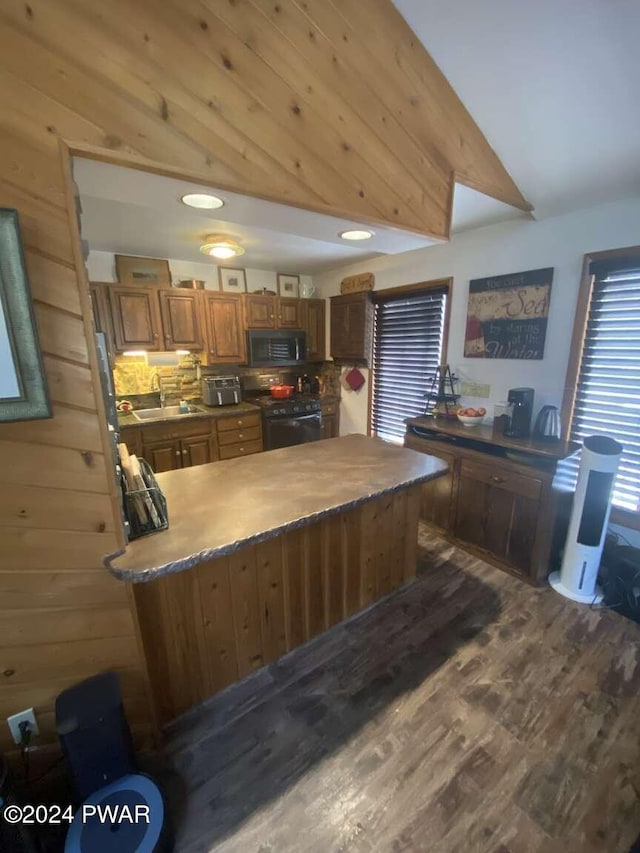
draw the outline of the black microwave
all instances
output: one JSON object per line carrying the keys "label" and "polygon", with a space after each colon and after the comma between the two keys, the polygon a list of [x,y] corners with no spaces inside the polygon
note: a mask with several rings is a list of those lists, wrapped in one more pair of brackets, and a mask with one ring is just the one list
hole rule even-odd
{"label": "black microwave", "polygon": [[260,331],[247,331],[248,355],[249,365],[254,367],[285,366],[293,366],[306,362],[306,333],[302,331],[288,331],[258,330]]}

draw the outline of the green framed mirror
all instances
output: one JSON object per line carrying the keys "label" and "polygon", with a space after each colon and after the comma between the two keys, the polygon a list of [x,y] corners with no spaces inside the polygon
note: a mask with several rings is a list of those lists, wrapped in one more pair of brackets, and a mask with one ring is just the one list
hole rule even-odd
{"label": "green framed mirror", "polygon": [[47,389],[22,247],[17,209],[0,208],[0,422],[50,418],[52,414]]}

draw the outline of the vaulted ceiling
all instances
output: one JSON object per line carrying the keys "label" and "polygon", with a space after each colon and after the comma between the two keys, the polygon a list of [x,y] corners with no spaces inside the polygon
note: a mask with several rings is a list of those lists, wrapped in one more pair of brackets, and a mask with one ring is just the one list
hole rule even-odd
{"label": "vaulted ceiling", "polygon": [[535,207],[535,216],[546,216],[640,194],[640,49],[640,3],[636,0],[540,0],[530,3],[507,0],[393,0],[447,78],[523,192]]}
{"label": "vaulted ceiling", "polygon": [[[26,132],[36,148],[58,136],[79,146],[117,152],[186,176],[209,180],[218,186],[364,221],[385,222],[442,239],[449,235],[454,179],[520,208],[528,209],[527,203],[465,108],[390,0],[163,0],[109,0],[10,0],[2,6],[5,125],[15,135]],[[36,120],[20,121],[28,102]]]}

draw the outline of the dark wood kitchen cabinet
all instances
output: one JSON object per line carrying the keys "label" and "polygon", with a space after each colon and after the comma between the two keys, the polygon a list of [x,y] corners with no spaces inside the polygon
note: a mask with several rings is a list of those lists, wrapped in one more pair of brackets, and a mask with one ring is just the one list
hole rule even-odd
{"label": "dark wood kitchen cabinet", "polygon": [[[443,459],[449,466],[449,474],[422,486],[421,518],[456,543],[485,560],[532,583],[543,583],[552,567],[550,562],[557,558],[557,547],[562,538],[562,505],[570,496],[554,489],[554,477],[558,461],[576,452],[578,445],[570,443],[551,444],[526,440],[506,439],[483,425],[467,432],[458,424],[439,424],[432,419],[410,419],[405,438],[405,447]],[[418,435],[411,430],[416,426],[424,434]],[[519,459],[506,458],[506,451]]]}
{"label": "dark wood kitchen cabinet", "polygon": [[407,434],[405,441],[405,447],[435,456],[443,460],[450,467],[447,474],[423,485],[421,489],[420,517],[444,533],[452,533],[454,521],[453,507],[454,483],[454,474],[457,462],[456,456],[442,448],[443,445]]}
{"label": "dark wood kitchen cabinet", "polygon": [[247,361],[246,340],[243,323],[243,310],[242,297],[238,295],[203,291],[200,296],[205,322],[207,359],[209,364],[218,363],[241,364]]}
{"label": "dark wood kitchen cabinet", "polygon": [[339,400],[331,401],[322,400],[321,405],[323,432],[323,438],[333,438],[339,436]]}
{"label": "dark wood kitchen cabinet", "polygon": [[369,363],[371,356],[373,320],[373,307],[369,291],[331,297],[330,302],[330,352],[332,357],[337,360]]}
{"label": "dark wood kitchen cabinet", "polygon": [[163,332],[164,350],[186,349],[192,351],[202,350],[204,345],[200,311],[199,292],[174,289],[163,289],[158,292],[159,297]]}
{"label": "dark wood kitchen cabinet", "polygon": [[307,360],[311,362],[316,361],[324,361],[326,357],[326,315],[325,300],[321,299],[307,299],[303,301],[303,326],[307,335]]}
{"label": "dark wood kitchen cabinet", "polygon": [[246,294],[245,299],[245,312],[246,328],[251,329],[300,329],[304,328],[303,307],[303,300],[294,298],[273,296],[258,294]]}
{"label": "dark wood kitchen cabinet", "polygon": [[[185,423],[172,421],[158,424],[145,425],[138,428],[140,453],[156,473],[217,461],[218,457],[216,427],[214,418],[202,418]],[[136,440],[129,427],[123,437],[132,453],[129,442]]]}
{"label": "dark wood kitchen cabinet", "polygon": [[157,288],[114,284],[110,286],[108,291],[111,319],[113,324],[114,350],[119,353],[129,350],[141,349],[154,351],[161,350],[165,344],[162,338],[162,326]]}

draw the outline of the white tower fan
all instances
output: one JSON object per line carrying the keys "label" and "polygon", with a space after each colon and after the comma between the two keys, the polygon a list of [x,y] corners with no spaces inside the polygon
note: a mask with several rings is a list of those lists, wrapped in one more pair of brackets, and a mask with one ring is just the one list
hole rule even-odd
{"label": "white tower fan", "polygon": [[592,604],[601,602],[603,597],[602,590],[596,584],[597,576],[611,509],[611,494],[623,447],[617,441],[605,436],[590,436],[584,440],[576,488],[561,568],[560,572],[553,572],[549,577],[549,583],[560,594],[576,602]]}

